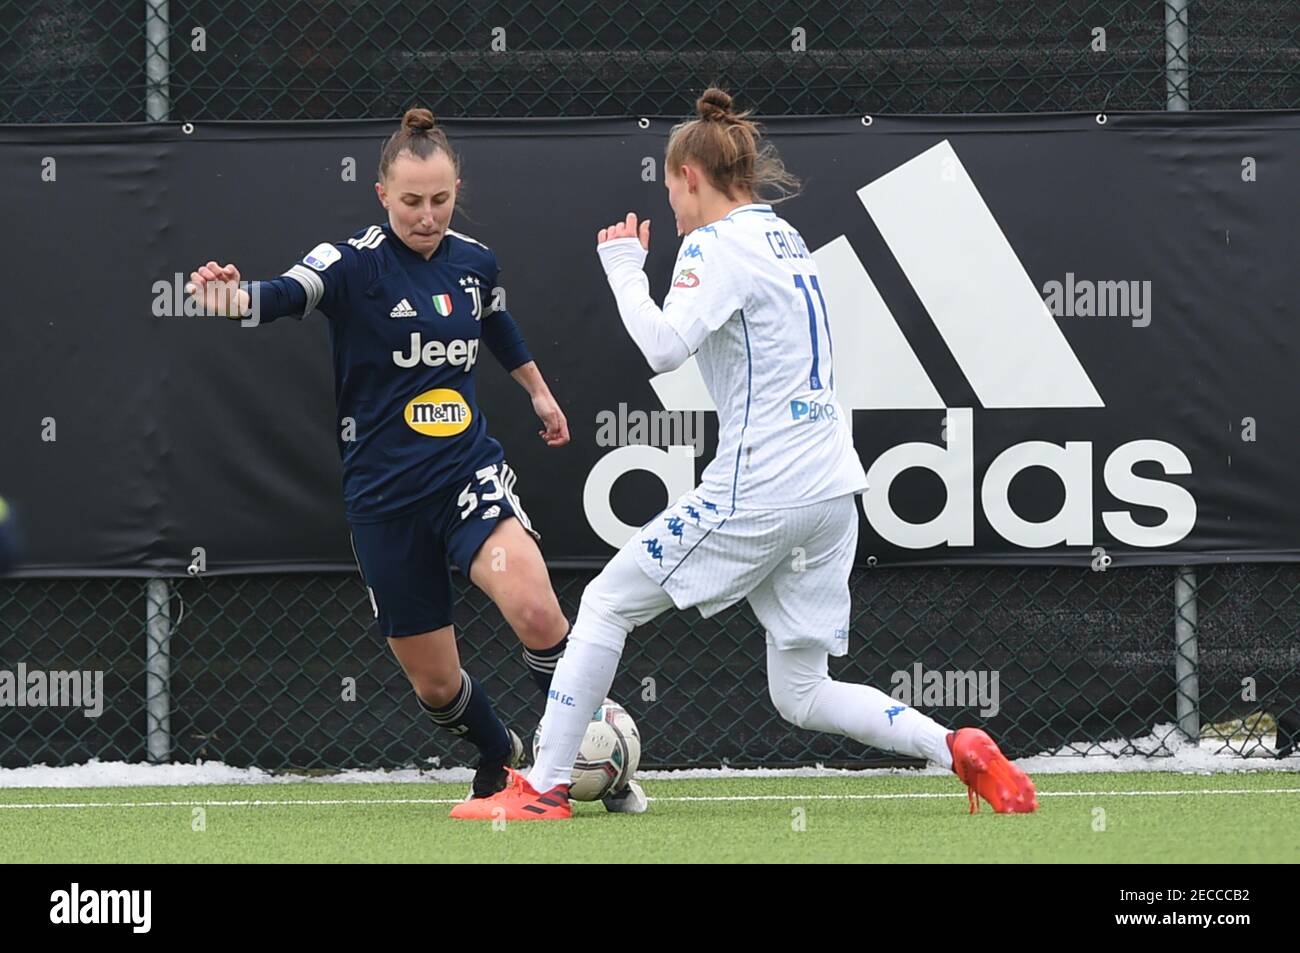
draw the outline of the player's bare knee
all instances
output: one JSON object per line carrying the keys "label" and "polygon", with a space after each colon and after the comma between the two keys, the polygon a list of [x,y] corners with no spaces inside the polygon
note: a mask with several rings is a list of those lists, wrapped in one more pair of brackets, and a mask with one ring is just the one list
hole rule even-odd
{"label": "player's bare knee", "polygon": [[444,707],[454,701],[462,688],[461,672],[457,671],[454,676],[437,673],[423,673],[409,676],[413,691],[428,705],[435,708]]}
{"label": "player's bare knee", "polygon": [[565,635],[568,629],[568,622],[550,592],[525,598],[512,606],[509,621],[517,636],[524,644],[532,648],[548,648],[559,642]]}

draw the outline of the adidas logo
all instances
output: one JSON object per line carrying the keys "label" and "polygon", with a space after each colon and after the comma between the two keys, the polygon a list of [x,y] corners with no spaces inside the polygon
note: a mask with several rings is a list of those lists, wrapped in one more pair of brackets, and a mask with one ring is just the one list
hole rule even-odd
{"label": "adidas logo", "polygon": [[[846,411],[934,410],[943,413],[942,432],[885,449],[873,460],[863,459],[871,491],[861,497],[865,517],[883,541],[904,549],[973,549],[977,522],[983,522],[1013,547],[1092,546],[1099,530],[1125,546],[1150,549],[1174,546],[1196,526],[1197,500],[1174,477],[1192,474],[1191,462],[1181,448],[1161,439],[1131,439],[1100,455],[1093,441],[1079,439],[1077,415],[1054,440],[1028,440],[976,454],[975,411],[945,401],[847,237],[842,235],[812,252],[821,274],[836,358],[856,370],[836,381],[836,397]],[[859,189],[857,195],[984,411],[1106,407],[1103,400],[949,141],[944,140]],[[608,498],[616,479],[635,468],[653,473],[668,487],[670,499],[688,492],[696,483],[691,448],[672,447],[655,458],[612,451],[593,468],[584,491],[589,525],[603,540],[618,548],[637,530],[615,517]],[[1066,490],[1058,512],[1049,519],[1028,520],[1017,510],[1011,485],[1017,475],[1034,467],[1052,471]],[[665,411],[716,411],[693,357],[676,370],[650,379]],[[939,512],[924,522],[911,522],[894,511],[889,495],[897,478],[915,510]],[[929,470],[944,486],[938,496],[916,484],[914,470]],[[1094,493],[1094,476],[1114,502]],[[1126,505],[1146,508],[1142,523]],[[1102,434],[1113,433],[1113,417]]]}
{"label": "adidas logo", "polygon": [[[950,143],[946,139],[858,190],[858,195],[983,408],[990,409],[1101,408],[1104,402]],[[945,402],[846,236],[841,235],[812,253],[824,280],[826,305],[836,353],[847,355],[856,372],[836,381],[836,397],[846,410],[946,409]],[[715,410],[693,360],[675,371],[651,381],[666,410]]]}
{"label": "adidas logo", "polygon": [[481,519],[485,520],[494,519],[500,516],[501,510],[500,505],[493,505],[482,513]]}
{"label": "adidas logo", "polygon": [[390,311],[390,318],[400,318],[413,317],[417,316],[417,312],[411,305],[408,299],[404,298]]}

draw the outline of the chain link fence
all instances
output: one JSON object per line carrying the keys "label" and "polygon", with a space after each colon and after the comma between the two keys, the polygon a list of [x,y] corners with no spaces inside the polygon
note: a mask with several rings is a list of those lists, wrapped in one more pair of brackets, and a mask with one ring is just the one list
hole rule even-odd
{"label": "chain link fence", "polygon": [[[1024,0],[875,0],[853,3],[740,0],[729,5],[597,3],[586,0],[511,4],[401,0],[211,0],[204,2],[53,0],[31,5],[2,0],[0,15],[0,123],[394,118],[415,102],[448,116],[685,115],[710,80],[740,90],[761,115],[1163,110],[1172,96],[1197,109],[1287,109],[1300,107],[1300,7],[1289,0]],[[1170,87],[1167,66],[1180,71]]]}
{"label": "chain link fence", "polygon": [[[1281,0],[1114,0],[1103,2],[960,0],[805,3],[739,0],[731,5],[550,3],[427,3],[420,0],[224,0],[178,4],[0,0],[0,123],[32,123],[392,118],[417,102],[444,116],[687,115],[702,87],[714,82],[745,92],[743,102],[764,115],[1299,108],[1300,5]],[[1169,754],[1188,736],[1212,751],[1259,757],[1294,740],[1300,720],[1300,566],[1218,566],[1189,569],[996,568],[856,571],[851,654],[831,665],[834,676],[898,691],[905,686],[943,721],[988,725],[1012,753]],[[373,625],[366,592],[355,575],[277,575],[166,579],[0,580],[0,671],[102,673],[102,708],[0,705],[0,766],[198,759],[295,771],[465,763],[468,747],[430,728]],[[897,760],[838,738],[792,730],[775,715],[765,689],[763,637],[747,607],[708,619],[672,612],[635,632],[613,692],[639,719],[649,766],[879,764]],[[462,580],[457,619],[467,664],[486,682],[506,720],[527,734],[543,707],[498,610]],[[561,604],[572,618],[591,570],[553,569]],[[927,704],[932,674],[957,675]]]}
{"label": "chain link fence", "polygon": [[[1203,751],[1270,757],[1276,724],[1300,720],[1300,569],[1254,565],[1199,567],[1195,586],[1176,604],[1177,568],[1014,568],[866,569],[855,571],[851,652],[831,665],[834,677],[904,691],[943,722],[984,724],[1015,754],[1171,754],[1185,733],[1200,734]],[[150,605],[155,579],[12,580],[0,583],[0,667],[12,671],[101,671],[105,677],[99,715],[82,707],[0,708],[0,767],[112,760],[217,760],[232,765],[301,770],[462,764],[473,756],[468,746],[432,729],[374,625],[368,596],[356,575],[263,575],[173,579],[164,598]],[[633,712],[646,739],[649,766],[854,765],[896,763],[897,758],[837,737],[794,730],[777,716],[766,693],[764,635],[744,603],[707,620],[673,611],[634,632],[612,694]],[[478,590],[461,582],[456,620],[464,658],[494,696],[503,718],[526,735],[540,718],[543,701],[500,614]],[[591,570],[552,570],[562,608],[573,618]],[[1186,673],[1176,662],[1175,621],[1193,612],[1196,638]],[[150,636],[148,619],[167,621],[167,641]],[[944,675],[944,687],[929,697],[932,673]]]}

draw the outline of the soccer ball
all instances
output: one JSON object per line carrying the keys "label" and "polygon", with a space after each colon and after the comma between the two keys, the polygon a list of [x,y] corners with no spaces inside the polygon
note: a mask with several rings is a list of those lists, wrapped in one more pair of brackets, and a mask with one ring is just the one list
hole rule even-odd
{"label": "soccer ball", "polygon": [[[633,777],[639,765],[641,746],[638,730],[633,720],[623,707],[607,697],[600,707],[594,712],[580,747],[573,771],[569,796],[577,801],[596,801],[621,788]],[[533,738],[533,755],[536,760],[541,731],[540,725]]]}

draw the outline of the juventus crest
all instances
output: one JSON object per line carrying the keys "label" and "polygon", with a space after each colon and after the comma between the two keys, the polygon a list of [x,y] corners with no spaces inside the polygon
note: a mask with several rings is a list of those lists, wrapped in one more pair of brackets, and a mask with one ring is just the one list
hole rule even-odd
{"label": "juventus crest", "polygon": [[479,277],[472,275],[467,275],[459,279],[459,283],[463,291],[471,296],[473,308],[473,316],[476,321],[481,320],[482,312],[481,284]]}

